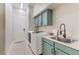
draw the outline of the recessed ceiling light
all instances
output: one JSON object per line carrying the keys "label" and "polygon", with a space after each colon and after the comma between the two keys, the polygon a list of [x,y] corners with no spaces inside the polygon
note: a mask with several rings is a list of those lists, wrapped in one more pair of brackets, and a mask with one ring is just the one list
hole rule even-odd
{"label": "recessed ceiling light", "polygon": [[23,3],[21,3],[20,7],[22,10],[23,4]]}

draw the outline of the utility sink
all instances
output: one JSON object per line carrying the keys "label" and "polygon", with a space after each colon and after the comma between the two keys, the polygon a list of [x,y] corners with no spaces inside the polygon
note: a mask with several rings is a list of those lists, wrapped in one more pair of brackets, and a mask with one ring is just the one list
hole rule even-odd
{"label": "utility sink", "polygon": [[56,41],[56,37],[50,37],[51,39],[55,39]]}
{"label": "utility sink", "polygon": [[61,41],[67,43],[71,43],[72,42],[71,39],[63,38],[59,38],[56,40]]}
{"label": "utility sink", "polygon": [[57,37],[59,38],[53,37],[49,37],[52,39],[59,41],[66,43],[71,43],[75,41],[76,40],[73,40],[65,38]]}

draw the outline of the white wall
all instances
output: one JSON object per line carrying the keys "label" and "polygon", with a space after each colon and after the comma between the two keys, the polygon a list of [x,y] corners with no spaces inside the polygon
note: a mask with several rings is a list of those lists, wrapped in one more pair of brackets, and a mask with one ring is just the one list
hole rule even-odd
{"label": "white wall", "polygon": [[50,3],[38,3],[34,5],[33,12],[33,16],[36,16],[38,14],[50,5]]}
{"label": "white wall", "polygon": [[5,4],[4,3],[0,3],[0,55],[3,54],[5,54]]}
{"label": "white wall", "polygon": [[29,7],[29,24],[28,22],[29,26],[29,29],[27,30],[31,30],[30,31],[34,29],[34,25],[33,14],[33,6],[29,6],[28,9]]}
{"label": "white wall", "polygon": [[79,26],[78,28],[79,24],[79,4],[64,4],[54,9],[54,11],[53,18],[54,16],[53,21],[54,25],[50,26],[42,27],[41,26],[39,30],[45,30],[43,31],[47,30],[45,31],[51,31],[53,29],[59,29],[59,27],[61,23],[65,23],[66,24],[67,34],[68,35],[75,39],[79,39]]}
{"label": "white wall", "polygon": [[3,54],[5,54],[5,4],[1,3],[0,4],[0,55]]}
{"label": "white wall", "polygon": [[5,5],[5,25],[6,31],[5,38],[6,36],[5,45],[6,49],[5,47],[6,50],[6,54],[7,53],[10,46],[13,40],[12,39],[12,8],[11,4],[7,3]]}

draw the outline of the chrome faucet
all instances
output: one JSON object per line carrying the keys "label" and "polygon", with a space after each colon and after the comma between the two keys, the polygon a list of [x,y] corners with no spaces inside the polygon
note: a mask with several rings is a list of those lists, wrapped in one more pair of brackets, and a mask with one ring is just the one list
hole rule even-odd
{"label": "chrome faucet", "polygon": [[[70,39],[66,38],[66,29],[65,24],[62,23],[60,26],[60,30],[57,30],[56,40],[67,43],[71,43],[73,41]],[[61,27],[64,26],[64,27],[62,31]],[[62,36],[64,37],[62,39],[61,35]],[[60,34],[61,36],[59,36]]]}
{"label": "chrome faucet", "polygon": [[[64,23],[63,22],[60,26],[60,35],[62,35],[63,34],[63,37],[66,38],[66,28]],[[64,26],[64,35],[62,32],[63,32],[61,29],[62,26]]]}

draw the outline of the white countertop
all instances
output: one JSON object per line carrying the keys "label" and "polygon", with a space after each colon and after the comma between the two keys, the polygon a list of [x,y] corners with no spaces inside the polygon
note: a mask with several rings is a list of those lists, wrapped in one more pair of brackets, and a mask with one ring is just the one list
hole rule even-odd
{"label": "white countertop", "polygon": [[71,43],[65,43],[60,41],[54,40],[56,39],[51,39],[50,36],[44,36],[42,37],[52,41],[56,42],[69,47],[74,49],[79,50],[79,40],[76,41]]}
{"label": "white countertop", "polygon": [[30,33],[36,32],[34,31],[27,31]]}

